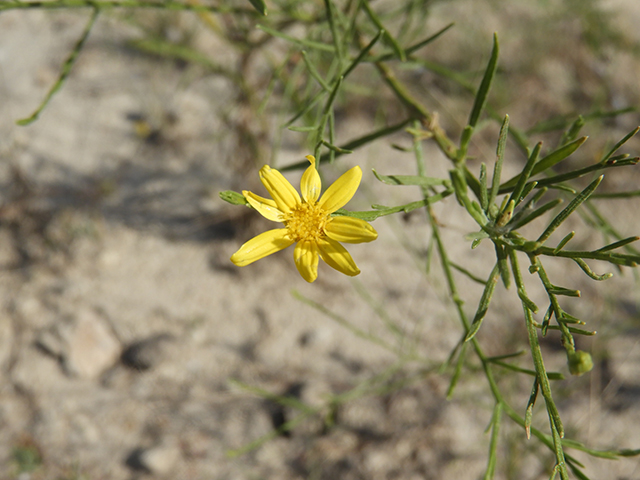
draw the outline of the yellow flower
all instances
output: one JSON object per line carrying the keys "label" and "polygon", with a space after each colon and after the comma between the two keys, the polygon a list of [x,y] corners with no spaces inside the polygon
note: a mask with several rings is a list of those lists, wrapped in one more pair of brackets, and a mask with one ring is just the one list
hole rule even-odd
{"label": "yellow flower", "polygon": [[330,216],[337,210],[345,205],[355,193],[361,181],[362,173],[360,167],[356,166],[345,173],[332,184],[320,198],[321,181],[315,165],[316,161],[312,155],[306,157],[311,164],[302,176],[301,183],[301,196],[279,171],[264,165],[260,171],[260,179],[273,199],[267,199],[248,191],[242,192],[249,204],[267,219],[284,223],[284,228],[269,230],[248,241],[230,258],[235,265],[242,267],[296,243],[294,251],[294,262],[301,276],[309,283],[317,279],[318,255],[331,267],[349,276],[359,275],[360,271],[348,252],[339,242],[352,243],[370,242],[377,238],[377,233],[373,227],[363,220],[347,216]]}

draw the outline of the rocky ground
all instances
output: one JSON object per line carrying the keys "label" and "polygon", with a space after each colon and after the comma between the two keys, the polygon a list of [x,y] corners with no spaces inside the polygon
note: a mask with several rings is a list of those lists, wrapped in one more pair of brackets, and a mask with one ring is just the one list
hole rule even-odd
{"label": "rocky ground", "polygon": [[[14,122],[35,110],[86,23],[88,12],[11,12],[0,13],[0,267],[0,477],[27,479],[395,479],[478,479],[485,469],[492,401],[479,371],[465,373],[452,401],[445,398],[450,376],[435,373],[461,335],[435,261],[430,275],[422,274],[429,229],[421,215],[375,221],[379,241],[349,248],[363,273],[355,282],[323,266],[316,284],[306,284],[296,272],[288,251],[239,270],[227,260],[240,244],[266,226],[246,209],[226,205],[217,198],[220,190],[257,187],[257,166],[240,154],[243,138],[238,132],[246,113],[235,108],[227,79],[136,52],[125,46],[134,34],[120,15],[102,15],[68,81],[34,125],[19,128]],[[582,347],[593,352],[598,364],[591,374],[558,385],[558,401],[570,436],[596,448],[639,448],[640,341],[638,279],[627,270],[602,288],[561,264],[550,266],[550,272],[582,290],[584,299],[572,304],[600,334]],[[401,135],[358,151],[324,172],[330,181],[352,164],[364,167],[363,188],[349,208],[366,209],[370,203],[397,204],[417,199],[414,193],[379,185],[369,172],[413,173],[411,165],[399,162],[390,142],[408,145],[409,137]],[[585,69],[585,77],[568,78],[560,58],[548,58],[539,76],[529,77],[531,96],[513,107],[513,117],[523,124],[558,98],[570,97],[572,81],[584,81],[596,88],[599,64]],[[502,292],[480,337],[491,355],[525,347],[519,308],[512,292]],[[504,426],[498,478],[548,479],[549,454],[531,455],[520,428]],[[474,10],[442,6],[433,25],[456,21],[470,32],[505,28],[505,64],[525,77],[518,60],[517,12],[492,10],[483,28],[473,26]],[[462,237],[474,227],[465,219],[452,216],[453,200],[435,209],[455,259],[485,273],[491,249],[472,251]],[[620,105],[637,104],[638,57],[621,55],[603,61],[609,69],[625,68],[612,88]],[[640,479],[639,459],[603,460],[577,453],[592,478]],[[606,207],[627,236],[640,230],[633,201]],[[357,109],[343,120],[341,135],[349,140],[373,128],[373,120]],[[607,8],[625,10],[619,27],[633,38],[640,15],[637,2],[609,2]],[[524,411],[530,380],[504,378],[504,387],[517,410]],[[564,355],[552,338],[544,345],[550,368],[567,373]],[[405,354],[416,353],[429,360],[407,361],[367,339],[367,334],[388,339]],[[296,142],[285,137],[277,164],[284,165],[306,154]],[[334,411],[335,428],[327,428],[322,419],[332,394],[353,397]],[[637,114],[622,118],[611,129],[616,140],[640,122]],[[293,428],[238,456],[238,452],[291,420]],[[349,320],[351,330],[299,299],[304,297]],[[632,188],[639,175],[613,175],[608,188]],[[480,154],[493,157],[495,131],[476,146]],[[477,300],[479,287],[461,279],[463,292]],[[457,115],[455,102],[440,115],[445,125]],[[268,395],[287,395],[292,401],[284,407]],[[400,327],[395,337],[384,324],[388,317]],[[446,94],[435,88],[428,93],[437,103]],[[545,429],[545,415],[540,407],[534,420]],[[205,35],[201,45],[219,48]]]}

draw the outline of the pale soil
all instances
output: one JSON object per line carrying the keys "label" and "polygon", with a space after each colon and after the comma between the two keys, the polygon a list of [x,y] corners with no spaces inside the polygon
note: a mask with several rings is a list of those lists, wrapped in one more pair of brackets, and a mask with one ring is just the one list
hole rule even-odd
{"label": "pale soil", "polygon": [[[400,380],[441,365],[462,333],[435,260],[427,277],[422,272],[429,232],[422,214],[376,221],[377,242],[349,247],[363,273],[355,283],[322,264],[317,283],[307,285],[295,271],[290,250],[239,270],[227,260],[242,242],[268,226],[242,207],[232,207],[218,200],[218,190],[257,188],[257,165],[238,166],[238,134],[222,117],[241,118],[245,113],[234,110],[227,80],[133,52],[123,46],[133,31],[108,14],[101,17],[69,79],[34,125],[20,128],[13,122],[31,113],[46,92],[86,22],[87,13],[4,12],[0,17],[0,171],[2,180],[0,230],[0,478],[17,478],[16,449],[37,451],[43,464],[20,479],[299,479],[479,479],[485,468],[489,437],[484,432],[494,405],[480,371],[465,372],[451,402],[445,399],[450,375],[425,374],[397,391],[354,399],[338,410],[337,427],[325,433],[317,416],[245,455],[231,459],[226,453],[271,432],[274,419],[293,419],[297,411],[266,401],[242,384],[277,394],[291,394],[313,406],[322,406],[330,394],[343,393],[387,371],[398,360],[394,354],[360,337],[292,296],[294,289],[362,329],[424,356],[428,364],[408,363],[387,378]],[[640,448],[638,290],[629,270],[603,285],[595,285],[569,264],[549,262],[549,271],[559,284],[581,288],[584,299],[569,303],[600,335],[581,346],[593,351],[598,364],[591,374],[559,383],[557,397],[569,435],[595,448]],[[395,205],[418,199],[417,192],[380,185],[369,172],[413,174],[411,158],[390,148],[390,139],[361,150],[323,172],[330,181],[350,165],[361,164],[365,173],[362,190],[348,207],[365,210],[372,203]],[[580,78],[566,78],[561,56],[547,59],[511,110],[513,122],[527,126],[538,111],[551,111]],[[516,60],[525,40],[516,35],[519,11],[493,9],[482,29],[473,23],[474,11],[441,7],[431,29],[454,21],[488,46],[490,31],[503,29],[504,62],[525,78]],[[526,348],[520,308],[513,293],[499,286],[497,299],[479,337],[491,356]],[[472,253],[463,236],[474,228],[451,200],[435,208],[453,259],[486,276],[493,253],[485,243]],[[528,456],[522,430],[504,427],[497,478],[547,479],[551,456]],[[608,68],[626,69],[612,81],[621,106],[638,103],[639,60],[614,55]],[[637,457],[613,462],[579,454],[592,478],[640,479]],[[446,104],[446,92],[417,83],[419,92],[442,106],[442,124],[457,129],[470,102]],[[638,234],[637,201],[606,206],[625,235]],[[163,130],[160,142],[146,142],[136,135],[128,114],[143,114]],[[346,141],[374,127],[365,112],[352,112],[343,121],[341,135]],[[502,383],[515,409],[523,413],[530,385],[528,377]],[[358,292],[362,287],[402,327],[397,341]],[[550,370],[568,371],[556,336],[544,344]],[[287,135],[278,165],[303,158],[298,136]],[[631,38],[640,19],[636,1],[608,3],[624,10]],[[492,160],[497,132],[489,128],[475,146],[478,155]],[[472,315],[481,289],[460,276],[467,314]],[[640,122],[638,115],[628,115],[612,127],[611,140],[616,140]],[[606,188],[637,188],[637,176],[615,172]],[[429,145],[425,149],[434,175],[446,175],[446,165]],[[541,398],[534,422],[547,431]],[[577,238],[576,246],[597,246],[600,238]],[[408,147],[408,135],[396,135],[392,140]],[[533,300],[546,304],[532,281]],[[221,61],[231,63],[228,52],[220,51]],[[506,174],[516,173],[518,166],[506,166]],[[288,175],[295,184],[301,174]],[[446,62],[449,51],[437,54]]]}

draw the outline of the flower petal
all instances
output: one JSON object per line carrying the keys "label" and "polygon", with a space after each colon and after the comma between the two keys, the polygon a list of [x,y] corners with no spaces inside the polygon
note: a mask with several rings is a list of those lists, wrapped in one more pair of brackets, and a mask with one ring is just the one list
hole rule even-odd
{"label": "flower petal", "polygon": [[359,186],[362,176],[362,171],[359,166],[356,166],[346,172],[341,176],[328,188],[320,199],[319,204],[328,214],[332,213],[341,208],[352,198]]}
{"label": "flower petal", "polygon": [[259,174],[262,182],[275,202],[279,210],[284,213],[288,213],[297,205],[302,202],[298,193],[286,178],[276,169],[271,169],[267,164],[261,168]]}
{"label": "flower petal", "polygon": [[298,242],[294,250],[294,261],[297,268],[302,277],[308,282],[311,283],[315,281],[317,277],[318,257],[318,250],[315,243],[308,240]]}
{"label": "flower petal", "polygon": [[287,229],[275,229],[267,231],[251,239],[241,246],[239,250],[232,255],[231,260],[235,265],[242,267],[250,264],[260,259],[290,246],[294,242],[287,235]]}
{"label": "flower petal", "polygon": [[378,235],[375,229],[366,221],[352,217],[346,216],[340,216],[338,217],[333,217],[329,223],[325,227],[325,232],[328,237],[335,241],[356,244],[370,242],[377,239]]}
{"label": "flower petal", "polygon": [[327,237],[326,239],[318,240],[317,244],[319,253],[321,257],[328,265],[346,275],[351,276],[359,275],[360,271],[352,258],[345,248],[337,242]]}
{"label": "flower petal", "polygon": [[303,199],[308,203],[314,203],[319,199],[321,188],[321,180],[316,168],[316,158],[309,154],[306,158],[311,164],[304,173],[301,180],[301,194]]}
{"label": "flower petal", "polygon": [[282,222],[284,217],[283,213],[278,208],[275,201],[273,200],[261,197],[249,191],[242,191],[243,195],[250,205],[262,215],[269,220]]}

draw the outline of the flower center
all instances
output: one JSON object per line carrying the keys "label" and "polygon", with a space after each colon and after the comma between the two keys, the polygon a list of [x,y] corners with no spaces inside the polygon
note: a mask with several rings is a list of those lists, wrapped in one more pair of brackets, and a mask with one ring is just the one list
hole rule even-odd
{"label": "flower center", "polygon": [[306,240],[317,241],[325,236],[324,228],[331,218],[317,203],[302,203],[298,205],[287,214],[284,222],[288,230],[289,237],[296,242]]}

